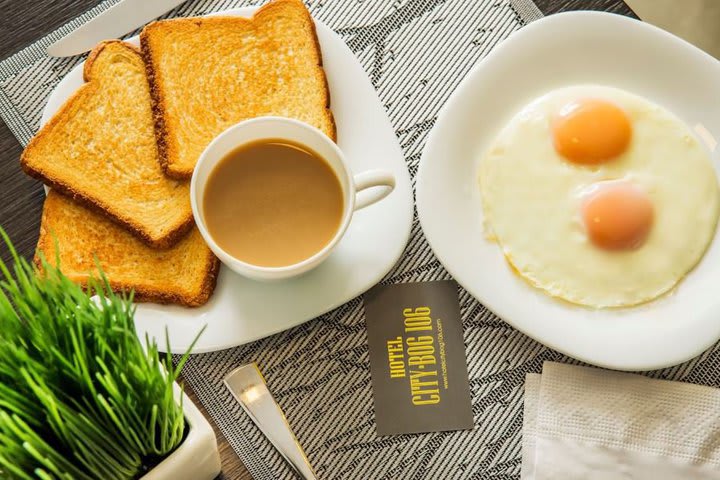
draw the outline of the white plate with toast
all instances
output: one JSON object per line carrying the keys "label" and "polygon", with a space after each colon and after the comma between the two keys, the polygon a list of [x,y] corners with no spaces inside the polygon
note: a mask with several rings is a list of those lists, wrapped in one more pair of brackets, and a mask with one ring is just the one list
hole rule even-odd
{"label": "white plate with toast", "polygon": [[548,346],[586,362],[610,368],[628,370],[649,370],[678,364],[703,352],[720,338],[720,302],[716,291],[720,278],[720,238],[717,234],[697,267],[669,294],[635,307],[608,309],[586,308],[557,300],[533,287],[511,269],[500,247],[486,238],[483,226],[484,215],[478,178],[480,159],[499,131],[522,106],[548,92],[568,85],[599,84],[628,90],[666,107],[693,129],[706,148],[716,172],[720,172],[720,153],[712,136],[720,133],[720,111],[714,99],[720,83],[720,62],[681,39],[648,24],[612,14],[593,12],[572,12],[550,16],[533,23],[513,34],[470,72],[441,111],[426,144],[417,177],[417,208],[422,227],[435,254],[455,279],[477,299],[511,325]]}
{"label": "white plate with toast", "polygon": [[[331,98],[331,107],[336,121],[338,143],[354,171],[380,168],[392,171],[397,181],[396,188],[384,201],[355,213],[346,234],[332,255],[322,265],[301,277],[279,282],[258,282],[241,277],[222,266],[214,294],[207,304],[197,308],[141,303],[137,305],[136,322],[139,334],[157,338],[160,346],[165,346],[165,333],[167,329],[173,353],[183,353],[203,326],[208,326],[193,350],[198,353],[219,350],[250,342],[293,327],[322,314],[358,296],[383,278],[401,256],[409,237],[413,212],[413,200],[410,179],[402,152],[392,126],[363,68],[341,38],[325,25],[315,21]],[[61,106],[83,83],[83,64],[79,64],[59,83],[51,95],[43,113],[42,124],[46,123]],[[251,16],[257,8],[250,7],[219,12],[213,15]],[[127,39],[130,44],[139,45],[139,37]]]}

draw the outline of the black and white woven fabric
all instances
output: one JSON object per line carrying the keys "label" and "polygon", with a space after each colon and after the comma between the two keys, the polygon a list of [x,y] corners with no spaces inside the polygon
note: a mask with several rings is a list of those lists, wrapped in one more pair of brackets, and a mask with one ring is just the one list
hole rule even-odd
{"label": "black and white woven fabric", "polygon": [[[465,291],[459,291],[475,424],[474,430],[377,438],[375,427],[363,306],[361,298],[292,330],[238,348],[194,356],[185,369],[185,377],[252,474],[258,480],[293,478],[289,470],[224,388],[221,378],[234,367],[253,360],[258,363],[321,479],[504,479],[519,478],[523,384],[527,372],[539,372],[544,360],[572,361],[523,335],[486,310]],[[415,176],[423,144],[441,106],[467,72],[500,41],[541,14],[530,0],[307,0],[313,14],[340,34],[365,67],[396,129],[411,175]],[[110,0],[0,64],[0,114],[24,145],[37,129],[44,103],[55,85],[80,59],[51,59],[43,54],[48,44],[116,2]],[[450,278],[429,249],[415,217],[410,242],[401,260],[383,282],[392,283]],[[720,351],[715,347],[696,359],[678,367],[649,373],[654,376],[714,385],[720,384]],[[190,0],[168,16],[194,15],[263,2],[232,0]]]}

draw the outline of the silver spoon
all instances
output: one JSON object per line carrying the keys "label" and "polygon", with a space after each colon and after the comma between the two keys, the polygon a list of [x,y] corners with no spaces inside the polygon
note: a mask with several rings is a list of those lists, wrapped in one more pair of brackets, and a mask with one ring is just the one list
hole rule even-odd
{"label": "silver spoon", "polygon": [[231,371],[224,379],[225,384],[252,420],[297,474],[301,478],[305,480],[318,480],[304,452],[291,429],[283,412],[272,396],[259,369],[255,363],[250,363],[239,367]]}

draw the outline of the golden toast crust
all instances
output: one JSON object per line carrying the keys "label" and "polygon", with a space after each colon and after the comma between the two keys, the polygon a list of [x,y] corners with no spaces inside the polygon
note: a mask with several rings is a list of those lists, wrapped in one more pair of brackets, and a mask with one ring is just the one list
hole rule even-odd
{"label": "golden toast crust", "polygon": [[21,163],[23,171],[28,175],[42,182],[52,189],[57,191],[99,214],[107,216],[117,223],[125,228],[148,245],[160,249],[166,249],[172,247],[192,229],[195,225],[194,218],[191,216],[163,238],[159,239],[154,238],[149,235],[143,230],[143,226],[128,218],[119,217],[109,214],[107,210],[110,206],[104,201],[89,197],[79,191],[74,189],[68,185],[53,179]]}
{"label": "golden toast crust", "polygon": [[117,292],[135,291],[135,300],[139,302],[170,303],[193,307],[201,306],[207,302],[215,289],[220,263],[204,242],[198,231],[194,229],[175,246],[167,250],[158,250],[148,247],[122,228],[107,219],[55,191],[50,191],[46,199],[42,215],[40,233],[34,262],[39,266],[41,252],[50,264],[55,265],[58,256],[61,270],[71,280],[86,288],[90,276],[96,274],[95,259],[99,262],[113,290]]}
{"label": "golden toast crust", "polygon": [[[85,82],[33,138],[23,152],[21,158],[21,167],[26,173],[92,209],[109,217],[129,230],[147,244],[157,248],[168,248],[176,243],[195,225],[189,203],[189,186],[165,178],[161,168],[155,165],[159,160],[157,153],[137,159],[148,170],[138,173],[146,176],[135,179],[132,171],[121,178],[127,180],[127,184],[119,185],[111,192],[102,191],[108,187],[101,182],[108,172],[104,169],[118,168],[114,165],[108,166],[104,158],[93,156],[75,143],[103,143],[105,139],[94,135],[97,122],[113,123],[113,119],[98,113],[83,111],[84,104],[93,100],[93,96],[100,95],[99,86],[94,84],[97,75],[102,75],[97,66],[104,52],[133,55],[141,63],[140,49],[123,42],[115,40],[100,43],[91,53],[85,63],[83,73]],[[153,191],[149,183],[156,185],[173,195],[160,198],[161,205],[155,209],[167,213],[167,218],[154,218],[131,213],[145,210],[145,206],[135,205],[128,209],[122,202],[127,189]],[[154,129],[151,125],[148,138],[137,136],[142,145],[143,156],[155,151]],[[79,119],[82,115],[84,130],[75,131],[72,136],[66,131],[71,122],[81,123]],[[74,171],[84,168],[90,173],[80,180],[74,176]],[[150,109],[149,94],[146,93],[148,113]],[[145,201],[141,192],[136,196]],[[72,158],[63,164],[68,156]],[[156,193],[160,196],[166,193]]]}
{"label": "golden toast crust", "polygon": [[[326,77],[322,68],[322,57],[315,24],[301,0],[272,0],[257,10],[252,18],[232,17],[206,17],[171,19],[151,23],[144,28],[140,36],[142,52],[150,84],[156,139],[163,168],[169,177],[181,179],[191,178],[196,159],[209,141],[231,125],[245,119],[267,114],[295,116],[282,110],[302,108],[295,105],[297,98],[285,98],[285,103],[280,107],[265,109],[253,104],[243,105],[243,112],[238,113],[231,104],[223,111],[211,110],[194,115],[189,109],[182,112],[182,120],[172,112],[171,103],[177,108],[178,102],[187,102],[172,84],[163,77],[165,73],[164,62],[168,57],[167,48],[171,48],[174,40],[166,42],[166,35],[187,34],[187,38],[192,38],[204,29],[219,31],[218,43],[224,39],[223,32],[246,32],[257,33],[256,29],[282,18],[291,18],[300,25],[299,30],[287,34],[311,41],[305,51],[295,53],[299,56],[315,59],[314,71],[284,71],[278,74],[293,78],[297,76],[307,76],[309,82],[315,82],[313,94],[319,99],[314,104],[304,106],[314,112],[306,112],[307,116],[316,116],[314,124],[335,141],[338,133],[330,107],[330,94]],[[179,144],[178,134],[188,123],[210,121],[201,115],[223,117],[209,132],[204,132],[202,149],[196,145]],[[286,67],[281,58],[271,57],[278,54],[269,48],[265,37],[255,38],[250,35],[257,44],[253,51],[257,56],[259,51],[263,59],[279,69]],[[259,82],[243,84],[243,87],[259,89],[254,99],[276,98],[279,104],[284,93],[273,90],[272,79],[266,79],[271,88]],[[241,70],[241,76],[255,68],[252,63],[245,66],[241,60],[231,65],[220,66],[217,70],[237,68]],[[209,72],[174,71],[172,77],[203,75]],[[196,55],[204,55],[199,51],[194,51],[182,60]],[[273,32],[281,36],[287,32]],[[236,49],[248,48],[241,44]]]}
{"label": "golden toast crust", "polygon": [[[163,113],[165,111],[164,98],[160,92],[158,75],[154,67],[153,61],[148,50],[143,48],[141,52],[145,66],[149,84],[152,103],[152,107],[155,137],[158,150],[160,163],[163,170],[168,177],[181,179],[183,176],[175,175],[169,168],[168,159],[172,154],[169,150],[169,146],[167,140],[168,134]],[[141,45],[146,42],[143,39],[147,27],[142,30],[140,35],[141,41]]]}

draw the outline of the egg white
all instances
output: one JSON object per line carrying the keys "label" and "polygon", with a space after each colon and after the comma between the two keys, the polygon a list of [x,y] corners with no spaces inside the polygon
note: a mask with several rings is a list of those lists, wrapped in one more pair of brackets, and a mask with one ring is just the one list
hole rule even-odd
{"label": "egg white", "polygon": [[[720,207],[720,192],[715,171],[708,155],[687,126],[673,114],[643,98],[615,88],[591,85],[582,85],[555,90],[531,103],[516,115],[499,134],[481,159],[479,166],[479,180],[488,237],[495,239],[518,274],[550,295],[578,304],[594,307],[619,307],[636,305],[656,298],[671,289],[699,262],[714,236]],[[632,141],[626,152],[614,160],[595,166],[575,165],[561,157],[554,149],[549,119],[567,102],[584,98],[607,99],[622,108],[630,118],[633,129]],[[606,251],[592,244],[585,233],[580,214],[582,195],[592,184],[602,181],[628,181],[646,191],[654,207],[654,224],[645,243],[635,251]]]}

